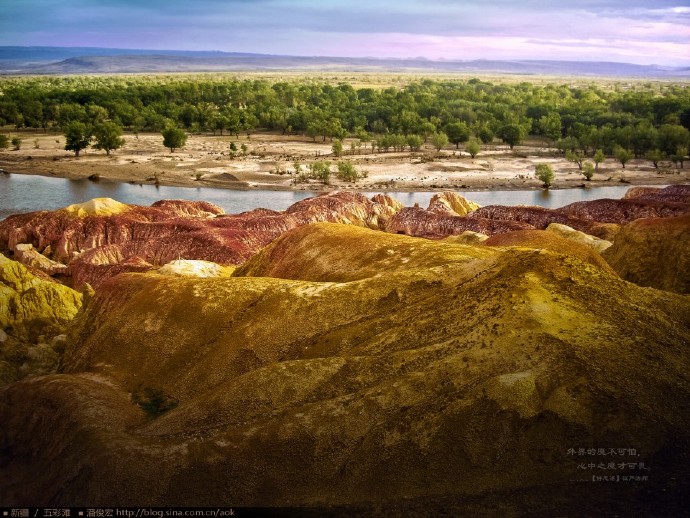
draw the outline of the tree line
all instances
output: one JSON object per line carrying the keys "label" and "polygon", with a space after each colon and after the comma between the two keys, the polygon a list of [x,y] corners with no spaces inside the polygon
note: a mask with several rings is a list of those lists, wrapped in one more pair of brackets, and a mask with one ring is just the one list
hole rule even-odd
{"label": "tree line", "polygon": [[[687,155],[690,123],[690,90],[683,85],[647,83],[619,84],[609,89],[596,84],[569,85],[520,83],[493,83],[477,79],[462,81],[424,79],[401,87],[356,89],[348,83],[331,84],[307,79],[291,81],[245,80],[206,76],[189,77],[159,76],[151,78],[109,76],[103,77],[49,77],[4,79],[0,84],[0,125],[12,125],[15,129],[38,128],[67,132],[79,123],[98,140],[97,129],[113,136],[115,127],[137,133],[142,131],[161,132],[175,128],[192,133],[207,132],[236,135],[264,130],[303,135],[314,140],[341,140],[350,135],[383,151],[408,148],[413,151],[426,142],[439,149],[449,144],[490,143],[497,137],[512,148],[531,136],[542,139],[544,144],[561,151],[591,155],[599,149],[611,157],[619,148],[637,157],[681,159]],[[108,152],[117,147],[102,147]]]}

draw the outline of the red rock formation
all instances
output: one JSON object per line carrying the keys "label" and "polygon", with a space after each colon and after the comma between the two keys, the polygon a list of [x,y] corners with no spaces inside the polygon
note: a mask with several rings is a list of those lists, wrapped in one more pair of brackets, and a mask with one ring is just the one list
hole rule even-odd
{"label": "red rock formation", "polygon": [[[0,249],[13,251],[19,261],[23,257],[35,267],[50,265],[50,273],[57,272],[58,263],[68,266],[76,288],[88,282],[96,286],[105,279],[121,271],[142,271],[178,259],[203,260],[232,265],[242,263],[257,251],[290,229],[316,222],[330,222],[352,224],[395,233],[431,238],[458,235],[468,231],[491,235],[526,229],[544,229],[552,223],[558,223],[595,236],[610,240],[621,225],[642,217],[653,218],[676,216],[690,213],[690,203],[681,202],[690,194],[690,186],[675,186],[658,190],[640,189],[631,191],[629,199],[580,202],[558,209],[524,206],[489,206],[481,208],[454,193],[440,193],[433,197],[427,210],[416,207],[405,208],[397,201],[381,194],[370,199],[360,193],[336,192],[297,202],[283,212],[259,209],[236,215],[224,215],[222,209],[206,202],[189,202],[177,200],[159,201],[150,207],[128,206],[106,199],[100,199],[52,212],[38,212],[10,217],[0,223]],[[19,244],[31,244],[37,253],[16,253]],[[42,261],[40,254],[54,262]]]}
{"label": "red rock formation", "polygon": [[690,203],[690,185],[673,185],[664,188],[652,187],[634,187],[628,190],[623,199],[652,200],[670,202]]}
{"label": "red rock formation", "polygon": [[475,217],[463,217],[429,211],[418,207],[408,207],[402,209],[388,221],[385,230],[392,233],[431,238],[435,238],[461,234],[467,230],[488,235],[492,235],[517,230],[530,229],[535,227],[523,222]]}
{"label": "red rock formation", "polygon": [[591,233],[592,223],[588,221],[584,221],[561,213],[556,210],[533,206],[502,206],[492,205],[483,207],[469,214],[467,218],[482,218],[494,220],[512,221],[526,223],[532,228],[543,230],[551,223],[557,223],[562,224],[586,233]]}
{"label": "red rock formation", "polygon": [[[571,218],[606,223],[613,223],[622,225],[641,218],[663,218],[681,216],[690,213],[690,203],[685,203],[674,201],[667,201],[663,199],[650,199],[646,197],[639,198],[615,200],[611,199],[603,199],[581,202],[576,202],[555,210]],[[583,230],[567,223],[570,226],[579,230]]]}
{"label": "red rock formation", "polygon": [[[259,209],[236,215],[224,215],[223,210],[211,203],[167,200],[154,203],[151,207],[129,206],[112,203],[112,210],[108,213],[108,202],[102,200],[51,212],[37,212],[9,217],[0,223],[0,248],[14,252],[21,243],[30,244],[47,259],[69,266],[74,286],[79,289],[86,282],[96,286],[113,275],[127,271],[144,271],[177,259],[205,260],[225,264],[239,264],[283,233],[298,226],[321,221],[346,223],[378,229],[402,206],[396,200],[380,195],[371,200],[359,193],[330,193],[296,203],[284,212]],[[39,264],[33,256],[32,263]]]}

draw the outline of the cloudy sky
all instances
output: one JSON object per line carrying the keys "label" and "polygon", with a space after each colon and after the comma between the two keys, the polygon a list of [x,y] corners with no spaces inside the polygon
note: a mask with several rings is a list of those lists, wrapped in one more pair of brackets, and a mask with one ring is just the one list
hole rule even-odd
{"label": "cloudy sky", "polygon": [[215,50],[297,55],[392,57],[426,57],[432,59],[549,59],[628,62],[643,64],[690,65],[690,0],[379,0],[0,0],[0,45],[94,46],[103,47],[188,50]]}

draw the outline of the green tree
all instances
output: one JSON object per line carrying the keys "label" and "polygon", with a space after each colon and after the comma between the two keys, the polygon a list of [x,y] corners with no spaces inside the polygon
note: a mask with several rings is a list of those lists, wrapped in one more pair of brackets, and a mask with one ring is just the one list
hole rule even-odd
{"label": "green tree", "polygon": [[163,137],[163,145],[169,149],[172,154],[177,148],[182,148],[186,144],[187,136],[183,129],[173,126],[167,126],[161,133]]}
{"label": "green tree", "polygon": [[690,131],[682,126],[678,125],[665,124],[660,127],[658,131],[658,148],[663,151],[668,155],[676,154],[678,147],[683,147],[687,146],[690,140]]}
{"label": "green tree", "polygon": [[538,124],[539,129],[541,133],[553,142],[554,142],[562,137],[562,121],[558,112],[552,112],[547,115],[540,118]]}
{"label": "green tree", "polygon": [[421,148],[424,142],[423,138],[420,135],[412,134],[407,136],[407,144],[410,148],[411,151],[419,151]]}
{"label": "green tree", "polygon": [[543,182],[544,187],[548,188],[551,184],[554,178],[554,172],[552,168],[549,164],[537,164],[535,167],[535,175],[537,179]]}
{"label": "green tree", "polygon": [[391,144],[395,151],[404,151],[407,144],[407,139],[405,135],[399,134],[392,134],[391,137]]}
{"label": "green tree", "polygon": [[431,142],[435,149],[439,151],[443,148],[449,144],[449,140],[446,134],[442,132],[436,132],[431,137]]}
{"label": "green tree", "polygon": [[74,151],[75,156],[79,156],[81,150],[88,147],[92,138],[90,129],[83,122],[74,121],[69,123],[65,126],[64,133],[66,140],[65,150]]}
{"label": "green tree", "polygon": [[341,140],[337,139],[333,142],[332,146],[332,150],[333,154],[337,157],[341,157],[343,150],[343,144]]}
{"label": "green tree", "polygon": [[360,177],[357,172],[353,163],[349,161],[339,162],[337,165],[337,175],[339,179],[346,182],[355,183]]}
{"label": "green tree", "polygon": [[323,184],[328,185],[330,182],[330,178],[331,172],[330,168],[331,164],[329,161],[317,161],[309,164],[310,173],[310,177],[321,181]]}
{"label": "green tree", "polygon": [[646,156],[647,159],[651,161],[656,169],[658,169],[658,163],[662,160],[664,159],[664,154],[659,149],[655,149],[653,150],[648,152]]}
{"label": "green tree", "polygon": [[364,146],[364,147],[366,151],[367,143],[371,142],[371,137],[369,133],[362,128],[358,128],[356,132],[356,136],[359,140]]}
{"label": "green tree", "polygon": [[499,132],[499,136],[504,142],[508,144],[511,150],[513,149],[515,145],[519,144],[523,141],[525,137],[525,133],[524,129],[521,125],[515,124],[507,124],[502,127]]}
{"label": "green tree", "polygon": [[570,150],[572,152],[581,147],[579,140],[575,137],[571,136],[559,139],[556,143],[556,146],[561,152],[566,153]]}
{"label": "green tree", "polygon": [[119,149],[125,144],[125,140],[122,136],[122,128],[114,122],[104,122],[94,126],[94,135],[95,141],[94,148],[100,150],[105,150],[107,155],[110,155],[110,152]]}
{"label": "green tree", "polygon": [[616,146],[614,149],[614,156],[617,160],[621,162],[623,168],[625,168],[625,164],[634,156],[630,151],[626,149],[621,146]]}
{"label": "green tree", "polygon": [[597,149],[593,157],[593,159],[595,163],[595,170],[598,170],[599,164],[604,162],[606,158],[606,156],[602,149]]}
{"label": "green tree", "polygon": [[466,146],[465,150],[470,154],[471,158],[475,158],[480,151],[480,147],[477,141],[475,140],[470,140]]}
{"label": "green tree", "polygon": [[483,144],[490,144],[494,138],[494,133],[487,125],[483,125],[478,128],[476,133],[478,138],[480,139]]}
{"label": "green tree", "polygon": [[431,121],[425,120],[427,121],[422,122],[419,127],[419,131],[425,142],[427,141],[427,139],[437,131],[437,127]]}
{"label": "green tree", "polygon": [[653,148],[658,140],[658,132],[649,121],[644,121],[636,126],[631,133],[631,143],[635,157],[639,157],[644,156],[647,152]]}
{"label": "green tree", "polygon": [[585,157],[584,152],[580,150],[576,151],[566,150],[566,159],[569,161],[577,164],[580,171],[584,170],[583,169],[583,164]]}
{"label": "green tree", "polygon": [[682,170],[685,159],[688,155],[688,146],[678,146],[675,153],[671,155],[671,160],[675,163],[679,163]]}
{"label": "green tree", "polygon": [[463,122],[454,122],[446,125],[444,129],[449,141],[455,144],[457,150],[460,144],[468,141],[470,137],[470,130],[467,125]]}
{"label": "green tree", "polygon": [[91,124],[99,123],[105,121],[108,117],[108,111],[103,107],[99,105],[93,104],[89,104],[86,109],[90,120]]}
{"label": "green tree", "polygon": [[590,181],[593,176],[595,172],[595,168],[593,164],[590,162],[586,162],[583,167],[582,172],[583,175],[587,181]]}

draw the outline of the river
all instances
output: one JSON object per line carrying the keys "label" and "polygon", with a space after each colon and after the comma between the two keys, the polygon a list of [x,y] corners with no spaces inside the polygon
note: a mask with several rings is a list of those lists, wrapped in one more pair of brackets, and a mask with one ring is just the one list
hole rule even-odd
{"label": "river", "polygon": [[[237,213],[261,207],[276,210],[283,210],[296,202],[319,193],[306,191],[278,191],[264,190],[242,191],[201,187],[197,188],[141,185],[100,181],[73,180],[32,175],[0,174],[0,220],[12,214],[41,210],[53,210],[99,197],[109,197],[128,204],[147,205],[162,199],[204,200],[220,206],[228,213]],[[551,208],[557,208],[573,202],[605,198],[621,198],[630,186],[619,186],[552,190],[457,192],[482,205],[535,205]],[[435,192],[390,192],[389,194],[409,207],[417,203],[425,208]],[[368,197],[378,192],[364,192]]]}

